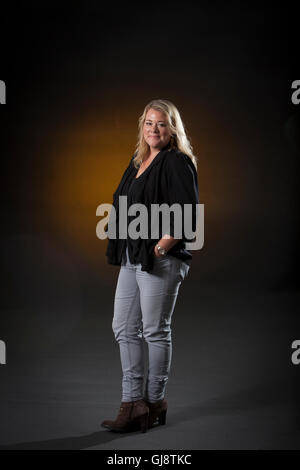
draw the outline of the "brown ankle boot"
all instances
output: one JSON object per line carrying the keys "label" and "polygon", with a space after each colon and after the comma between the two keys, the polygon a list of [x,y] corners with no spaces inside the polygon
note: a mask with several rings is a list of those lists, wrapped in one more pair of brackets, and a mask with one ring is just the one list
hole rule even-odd
{"label": "brown ankle boot", "polygon": [[116,419],[114,420],[106,420],[101,423],[101,426],[106,428],[110,430],[113,430],[113,428],[120,428],[125,427],[129,420],[133,403],[132,401],[130,402],[121,402],[121,405],[119,409],[119,412]]}
{"label": "brown ankle boot", "polygon": [[157,423],[161,425],[165,425],[166,423],[166,417],[168,405],[167,400],[163,399],[159,401],[154,403],[146,402],[149,408],[149,413],[148,428],[150,428],[156,425]]}
{"label": "brown ankle boot", "polygon": [[148,428],[149,412],[149,408],[145,401],[142,399],[139,400],[135,401],[134,400],[133,404],[131,416],[132,428],[134,430],[138,430],[140,429],[142,433],[146,432]]}
{"label": "brown ankle boot", "polygon": [[145,433],[148,427],[148,423],[149,409],[144,400],[138,400],[131,402],[122,402],[119,411],[117,418],[113,421],[109,420],[106,420],[101,423],[101,426],[115,432],[127,432],[140,430]]}

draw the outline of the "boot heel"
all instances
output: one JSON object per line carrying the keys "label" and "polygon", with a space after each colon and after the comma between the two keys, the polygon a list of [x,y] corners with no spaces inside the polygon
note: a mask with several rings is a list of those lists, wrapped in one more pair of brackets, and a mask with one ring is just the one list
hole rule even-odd
{"label": "boot heel", "polygon": [[158,418],[160,426],[161,425],[165,425],[166,423],[166,418],[167,410],[163,410],[159,416]]}
{"label": "boot heel", "polygon": [[148,413],[146,414],[141,416],[140,419],[140,428],[142,433],[145,433],[147,431],[148,427],[148,419],[149,415]]}

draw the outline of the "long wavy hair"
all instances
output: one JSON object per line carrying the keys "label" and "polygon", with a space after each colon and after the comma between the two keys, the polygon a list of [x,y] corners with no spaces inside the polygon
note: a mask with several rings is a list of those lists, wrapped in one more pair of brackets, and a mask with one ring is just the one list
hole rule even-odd
{"label": "long wavy hair", "polygon": [[196,169],[197,169],[197,157],[194,155],[192,146],[189,139],[186,134],[185,128],[179,112],[175,105],[171,101],[160,99],[156,99],[148,103],[144,109],[143,114],[139,117],[138,124],[138,133],[137,142],[135,150],[135,155],[132,162],[137,169],[150,152],[150,147],[145,140],[143,134],[144,124],[148,110],[153,109],[163,112],[166,117],[171,137],[170,141],[167,147],[168,150],[177,149],[190,157]]}

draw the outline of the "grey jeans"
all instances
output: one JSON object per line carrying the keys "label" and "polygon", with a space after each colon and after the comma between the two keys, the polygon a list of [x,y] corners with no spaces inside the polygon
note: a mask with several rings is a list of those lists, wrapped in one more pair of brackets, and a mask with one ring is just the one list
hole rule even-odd
{"label": "grey jeans", "polygon": [[[190,262],[184,262],[170,255],[163,257],[154,257],[154,267],[151,273],[141,270],[141,264],[131,264],[128,255],[128,248],[126,248],[120,270],[117,283],[114,302],[114,313],[112,327],[116,340],[119,344],[121,363],[123,373],[122,386],[122,401],[133,401],[144,398],[151,402],[155,402],[164,398],[166,385],[170,368],[172,352],[171,327],[171,319],[174,309],[180,285],[188,274],[190,267]],[[143,337],[148,346],[148,360],[149,364],[145,391],[143,395],[144,371],[144,356]]]}

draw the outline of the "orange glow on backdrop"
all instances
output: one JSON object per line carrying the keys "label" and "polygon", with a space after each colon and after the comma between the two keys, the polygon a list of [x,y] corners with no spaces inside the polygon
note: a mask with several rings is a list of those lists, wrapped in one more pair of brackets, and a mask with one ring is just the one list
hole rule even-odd
{"label": "orange glow on backdrop", "polygon": [[112,195],[117,186],[125,168],[134,152],[137,132],[137,127],[132,122],[132,128],[122,126],[122,133],[118,128],[118,121],[114,125],[104,124],[98,119],[88,120],[84,123],[73,123],[70,129],[64,129],[63,134],[54,139],[57,144],[49,156],[52,177],[44,187],[43,197],[50,211],[47,216],[52,229],[66,242],[90,263],[98,267],[106,263],[105,252],[108,240],[99,240],[96,235],[96,226],[100,218],[96,213],[97,205],[104,203],[112,203]]}
{"label": "orange glow on backdrop", "polygon": [[[44,184],[42,197],[48,207],[47,218],[48,227],[68,246],[98,271],[108,267],[105,254],[108,240],[99,240],[96,235],[96,226],[100,219],[95,210],[100,203],[112,203],[112,195],[135,149],[138,127],[137,123],[140,110],[130,110],[127,115],[121,117],[116,111],[114,117],[112,112],[106,114],[103,110],[95,115],[89,111],[87,117],[72,118],[62,130],[51,136],[52,149],[48,151],[43,162],[51,176]],[[187,128],[191,136],[195,136],[192,141],[194,151],[198,158],[198,174],[200,202],[205,204],[205,231],[210,223],[210,229],[214,234],[219,233],[218,220],[223,222],[235,212],[238,212],[243,201],[236,198],[236,192],[242,196],[243,189],[240,183],[239,174],[242,170],[238,147],[234,147],[232,139],[222,129],[214,129],[219,138],[215,139],[214,130],[208,127],[203,127],[198,117],[194,122],[195,130]],[[227,198],[227,204],[225,208],[224,193]],[[204,248],[208,249],[205,241]],[[232,204],[228,205],[229,198]],[[110,267],[114,273],[114,267]]]}

